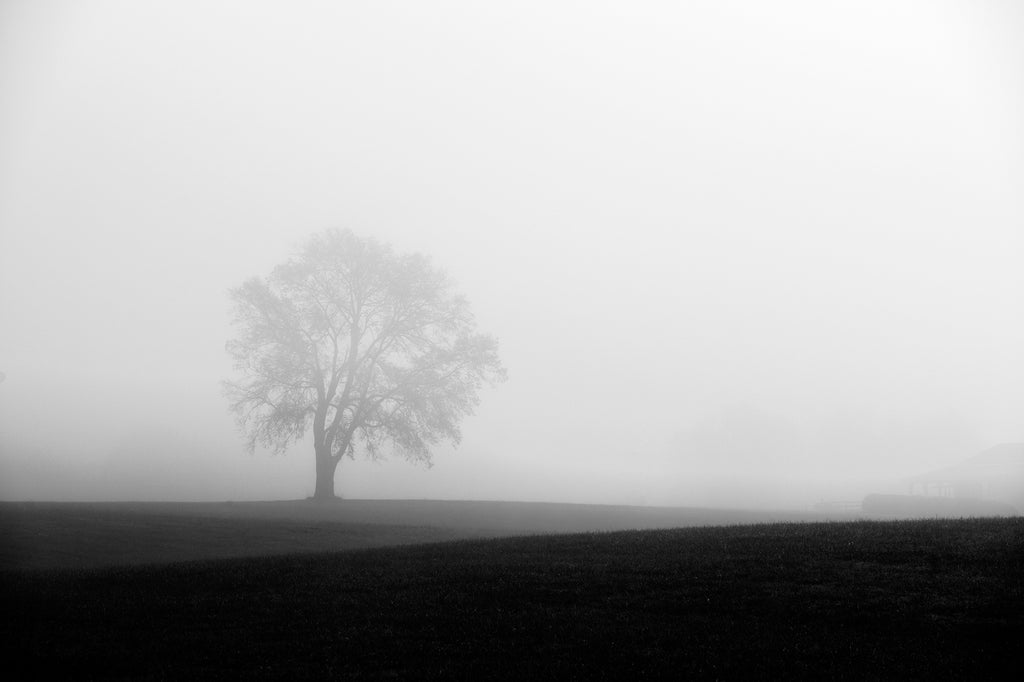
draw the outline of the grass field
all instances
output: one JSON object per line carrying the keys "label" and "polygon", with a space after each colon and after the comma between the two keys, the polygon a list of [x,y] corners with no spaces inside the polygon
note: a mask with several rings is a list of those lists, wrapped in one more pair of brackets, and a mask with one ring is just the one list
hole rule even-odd
{"label": "grass field", "polygon": [[345,500],[323,505],[301,501],[222,503],[0,503],[0,568],[82,568],[352,549],[510,535],[665,528],[793,520],[823,520],[828,516],[803,512],[769,512],[684,508],[494,502],[407,500]]}
{"label": "grass field", "polygon": [[1024,522],[1020,518],[885,522],[781,523],[469,540],[313,554],[78,569],[3,571],[0,597],[6,658],[36,676],[172,679],[224,677],[295,678],[630,679],[636,677],[910,679],[1016,679],[1020,672],[1019,646],[1024,637]]}

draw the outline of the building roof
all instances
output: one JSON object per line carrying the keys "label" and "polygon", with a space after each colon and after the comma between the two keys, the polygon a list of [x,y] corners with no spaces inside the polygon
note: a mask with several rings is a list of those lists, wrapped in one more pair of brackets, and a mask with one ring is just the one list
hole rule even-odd
{"label": "building roof", "polygon": [[944,483],[958,481],[977,481],[1007,478],[1024,478],[1024,443],[1005,443],[993,447],[953,465],[937,469],[906,478],[907,483]]}

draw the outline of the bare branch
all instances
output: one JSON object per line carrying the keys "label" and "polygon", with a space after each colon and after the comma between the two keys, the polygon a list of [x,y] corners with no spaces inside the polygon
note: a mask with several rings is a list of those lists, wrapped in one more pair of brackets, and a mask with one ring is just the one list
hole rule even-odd
{"label": "bare branch", "polygon": [[280,452],[302,438],[311,425],[318,457],[356,456],[357,448],[369,457],[381,457],[387,442],[408,458],[430,463],[430,447],[443,440],[459,442],[459,422],[476,407],[480,387],[505,379],[494,339],[476,333],[474,320],[464,299],[453,292],[449,279],[423,256],[396,256],[389,247],[346,231],[328,231],[314,236],[295,257],[278,267],[265,279],[252,278],[231,292],[237,336],[225,345],[243,379],[223,385],[230,405],[252,449],[259,443]]}

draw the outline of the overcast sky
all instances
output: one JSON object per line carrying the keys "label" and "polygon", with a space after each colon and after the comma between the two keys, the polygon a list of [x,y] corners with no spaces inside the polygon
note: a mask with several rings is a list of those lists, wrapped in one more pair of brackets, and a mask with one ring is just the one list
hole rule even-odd
{"label": "overcast sky", "polygon": [[248,499],[305,497],[313,492],[313,448],[305,443],[282,457],[246,454],[218,385],[230,375],[228,288],[268,272],[314,231],[341,226],[432,257],[470,299],[481,329],[498,337],[510,381],[485,393],[458,449],[438,448],[430,471],[405,463],[341,463],[337,489],[342,496],[545,500],[676,504],[765,503],[861,493],[853,482],[891,480],[960,459],[1001,441],[1024,441],[1024,11],[1014,0],[832,2],[215,2],[7,0],[0,7],[0,372],[0,497],[7,499]]}

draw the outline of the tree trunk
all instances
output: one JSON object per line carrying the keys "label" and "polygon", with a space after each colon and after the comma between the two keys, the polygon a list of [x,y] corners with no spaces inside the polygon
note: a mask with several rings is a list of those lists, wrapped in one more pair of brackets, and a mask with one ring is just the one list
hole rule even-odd
{"label": "tree trunk", "polygon": [[339,460],[331,456],[330,451],[326,452],[316,451],[316,476],[315,491],[313,497],[314,501],[327,501],[336,499],[334,488],[335,473]]}

